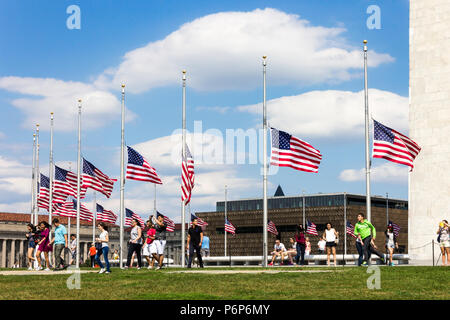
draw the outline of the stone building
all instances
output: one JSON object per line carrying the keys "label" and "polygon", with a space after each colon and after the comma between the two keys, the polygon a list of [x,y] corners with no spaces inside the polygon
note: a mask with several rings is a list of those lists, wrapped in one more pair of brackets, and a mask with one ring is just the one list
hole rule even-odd
{"label": "stone building", "polygon": [[[353,226],[357,221],[357,216],[360,212],[365,213],[365,196],[352,194],[336,193],[338,194],[327,194],[305,195],[305,219],[315,223],[319,236],[308,235],[311,241],[312,253],[317,253],[317,243],[329,221],[340,234],[340,239],[337,249],[337,254],[350,253],[356,253],[355,242],[354,238],[345,233],[345,217]],[[228,234],[227,239],[228,254],[235,256],[250,256],[263,255],[262,199],[244,199],[227,202],[227,218],[237,229],[235,236]],[[385,238],[384,233],[389,219],[401,227],[398,240],[401,252],[408,253],[408,202],[404,200],[389,199],[373,196],[372,201],[372,222],[377,229],[378,235],[375,242],[379,249],[383,251]],[[286,246],[289,242],[289,238],[293,236],[296,230],[296,226],[303,222],[303,196],[287,196],[281,195],[268,198],[268,217],[275,224],[281,240]],[[205,231],[211,239],[211,256],[224,256],[224,201],[218,201],[216,205],[216,211],[196,213],[196,215],[208,223]],[[276,239],[275,235],[269,233],[268,240],[268,251],[273,250],[273,246]]]}
{"label": "stone building", "polygon": [[[409,233],[410,255],[414,261],[431,264],[432,258],[432,240],[436,241],[438,224],[442,219],[450,220],[450,175],[448,170],[450,166],[450,66],[448,30],[450,26],[450,2],[446,0],[410,0],[410,110],[409,114],[410,136],[423,148],[415,161],[415,169],[410,173],[409,196],[410,208]],[[435,259],[439,253],[439,249],[435,247]]]}

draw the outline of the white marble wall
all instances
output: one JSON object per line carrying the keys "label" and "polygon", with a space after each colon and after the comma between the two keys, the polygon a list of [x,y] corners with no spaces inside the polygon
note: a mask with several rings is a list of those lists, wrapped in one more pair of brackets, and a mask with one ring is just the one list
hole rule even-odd
{"label": "white marble wall", "polygon": [[[449,36],[450,26],[450,0],[410,0],[410,112],[409,116],[410,128],[410,135],[422,148],[420,155],[416,158],[414,171],[410,174],[409,203],[409,253],[417,262],[424,261],[431,263],[432,259],[431,241],[437,238],[438,223],[443,219],[450,220],[450,40]],[[439,253],[439,248],[435,246],[435,258]]]}

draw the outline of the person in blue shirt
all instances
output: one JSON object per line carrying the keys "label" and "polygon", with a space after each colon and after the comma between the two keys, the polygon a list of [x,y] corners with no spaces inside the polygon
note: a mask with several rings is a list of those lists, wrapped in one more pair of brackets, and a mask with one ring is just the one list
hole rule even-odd
{"label": "person in blue shirt", "polygon": [[54,248],[55,256],[55,266],[54,271],[62,270],[68,268],[61,256],[62,252],[63,253],[65,248],[68,248],[68,240],[66,228],[61,224],[58,218],[54,218],[52,222],[55,227],[54,232],[54,237],[51,242],[50,245],[54,244],[55,250]]}
{"label": "person in blue shirt", "polygon": [[202,256],[205,257],[209,257],[210,255],[210,238],[205,234],[204,233],[203,240],[201,249],[202,253]]}

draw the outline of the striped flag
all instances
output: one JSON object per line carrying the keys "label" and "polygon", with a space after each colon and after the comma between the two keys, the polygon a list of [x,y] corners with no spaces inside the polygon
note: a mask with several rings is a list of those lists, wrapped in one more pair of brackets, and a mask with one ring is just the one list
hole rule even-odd
{"label": "striped flag", "polygon": [[312,222],[308,220],[307,221],[307,226],[306,233],[309,234],[314,235],[318,235],[318,233],[316,229],[316,225]]}
{"label": "striped flag", "polygon": [[113,224],[115,224],[117,217],[111,210],[105,210],[103,206],[99,204],[96,204],[96,220],[99,221],[107,222]]}
{"label": "striped flag", "polygon": [[316,149],[306,142],[287,133],[271,127],[272,146],[271,153],[271,165],[283,167],[289,167],[297,170],[309,172],[317,173],[322,157],[320,151]]}
{"label": "striped flag", "polygon": [[393,230],[395,236],[398,237],[400,229],[400,226],[391,221],[389,221],[388,224],[388,226],[392,226]]}
{"label": "striped flag", "polygon": [[373,158],[382,158],[387,160],[393,162],[409,166],[412,170],[414,166],[413,162],[421,149],[418,144],[406,136],[397,131],[385,126],[374,120],[374,129],[373,152],[372,151]]}
{"label": "striped flag", "polygon": [[[59,196],[64,197],[70,196],[77,197],[77,175],[71,172],[61,168],[55,165],[54,191],[53,190],[54,197]],[[80,198],[84,198],[86,189],[80,188]],[[64,201],[59,202],[63,203]],[[59,201],[54,201],[57,202]]]}
{"label": "striped flag", "polygon": [[50,187],[50,183],[49,178],[41,173],[40,176],[40,182],[38,185],[39,194],[38,195],[38,207],[44,209],[49,210],[49,201],[50,201],[49,197],[50,197],[49,193]]}
{"label": "striped flag", "polygon": [[234,235],[236,233],[236,229],[234,225],[230,223],[228,219],[226,219],[225,222],[225,232],[226,232],[230,233]]}
{"label": "striped flag", "polygon": [[164,223],[166,226],[166,231],[169,232],[174,232],[175,228],[175,224],[171,219],[157,211],[157,217],[162,216],[163,218]]}
{"label": "striped flag", "polygon": [[181,187],[182,191],[182,200],[186,206],[190,202],[191,198],[191,193],[194,186],[194,161],[189,149],[186,144],[186,154],[182,156],[182,183]]}
{"label": "striped flag", "polygon": [[197,219],[198,222],[198,226],[203,227],[209,226],[208,225],[208,223],[203,220],[195,215],[193,214],[191,214],[191,221],[194,221],[192,220]]}
{"label": "striped flag", "polygon": [[158,176],[155,169],[135,150],[127,145],[128,151],[128,161],[126,173],[126,178],[129,179],[141,181],[149,182],[157,184],[162,184],[161,180]]}
{"label": "striped flag", "polygon": [[[53,214],[72,218],[76,218],[77,216],[77,201],[74,199],[69,199],[64,202],[64,203],[57,206],[54,211]],[[88,210],[81,202],[80,204],[80,219],[86,221],[92,222],[93,220],[93,213]]]}
{"label": "striped flag", "polygon": [[350,235],[354,238],[358,238],[357,237],[354,233],[354,227],[351,223],[347,221],[346,228],[346,233]]}
{"label": "striped flag", "polygon": [[126,208],[125,222],[125,226],[131,226],[132,224],[132,220],[135,219],[139,221],[140,225],[141,229],[142,228],[145,226],[145,222],[140,216],[129,209]]}
{"label": "striped flag", "polygon": [[92,163],[83,158],[82,183],[82,188],[86,189],[91,188],[103,194],[108,198],[110,197],[113,189],[114,183],[117,179],[111,179],[101,171],[95,167]]}
{"label": "striped flag", "polygon": [[269,220],[268,222],[267,229],[268,232],[274,234],[274,235],[278,235],[278,232],[275,225],[273,221]]}

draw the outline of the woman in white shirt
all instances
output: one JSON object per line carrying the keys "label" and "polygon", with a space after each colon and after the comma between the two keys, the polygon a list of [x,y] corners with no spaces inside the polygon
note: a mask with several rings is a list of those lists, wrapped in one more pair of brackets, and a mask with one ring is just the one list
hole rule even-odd
{"label": "woman in white shirt", "polygon": [[338,236],[338,232],[333,228],[332,227],[331,223],[327,223],[327,227],[324,232],[323,237],[326,241],[327,257],[327,265],[330,266],[330,255],[332,252],[334,261],[334,266],[336,266],[336,248]]}
{"label": "woman in white shirt", "polygon": [[[99,273],[105,273],[109,274],[110,272],[110,266],[108,258],[109,248],[108,244],[109,240],[109,235],[107,226],[102,222],[98,223],[98,228],[100,232],[100,234],[98,238],[96,238],[96,242],[101,244],[101,246],[102,250],[98,250],[95,257],[95,260],[100,267],[101,269]],[[106,266],[106,270],[104,267],[101,261],[100,262],[100,258],[102,254],[103,254]]]}

